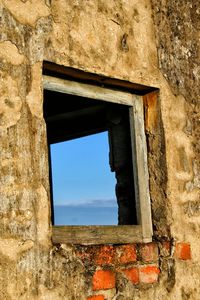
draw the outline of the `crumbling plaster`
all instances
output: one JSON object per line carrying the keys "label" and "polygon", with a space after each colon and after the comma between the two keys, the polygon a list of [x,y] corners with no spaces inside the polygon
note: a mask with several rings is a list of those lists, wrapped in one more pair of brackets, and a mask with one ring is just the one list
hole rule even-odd
{"label": "crumbling plaster", "polygon": [[[162,273],[158,284],[146,289],[138,289],[129,284],[104,293],[108,299],[198,299],[200,284],[199,279],[200,275],[199,266],[200,256],[199,229],[200,225],[199,192],[199,111],[199,12],[195,0],[186,1],[114,0],[107,1],[97,0],[82,1],[78,0],[31,1],[0,0],[0,94],[0,141],[1,145],[0,208],[1,237],[0,244],[0,299],[85,299],[90,290],[89,281],[90,275],[79,260],[75,257],[73,247],[64,245],[58,249],[51,245],[50,215],[47,153],[45,125],[42,115],[42,61],[45,60],[99,74],[157,87],[160,91],[161,118],[164,130],[165,148],[161,154],[166,162],[166,166],[162,193],[157,191],[155,180],[161,170],[155,170],[155,175],[151,182],[153,215],[157,217],[158,229],[156,238],[163,236],[180,240],[185,240],[191,243],[193,260],[187,264],[171,261],[172,267],[161,261]],[[175,280],[169,271],[175,268]],[[170,233],[165,230],[166,225],[170,228]],[[165,214],[162,220],[163,210]]]}

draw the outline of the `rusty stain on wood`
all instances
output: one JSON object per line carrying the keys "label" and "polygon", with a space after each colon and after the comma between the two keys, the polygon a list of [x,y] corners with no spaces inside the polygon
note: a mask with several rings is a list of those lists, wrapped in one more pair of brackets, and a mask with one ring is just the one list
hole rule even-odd
{"label": "rusty stain on wood", "polygon": [[153,132],[156,128],[158,125],[158,109],[157,105],[158,97],[158,92],[152,92],[143,96],[144,103],[145,121],[145,130],[148,132]]}

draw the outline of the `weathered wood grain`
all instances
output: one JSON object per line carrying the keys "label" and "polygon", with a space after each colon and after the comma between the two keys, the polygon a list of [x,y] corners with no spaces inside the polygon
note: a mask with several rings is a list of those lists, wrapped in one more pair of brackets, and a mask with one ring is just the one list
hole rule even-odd
{"label": "weathered wood grain", "polygon": [[134,180],[136,195],[137,215],[139,223],[142,225],[142,233],[144,242],[150,242],[152,239],[152,226],[151,209],[150,202],[149,183],[149,179],[147,159],[147,152],[146,139],[144,125],[144,113],[143,98],[138,96],[133,95],[133,106],[130,110],[130,121],[133,159],[134,176]]}
{"label": "weathered wood grain", "polygon": [[52,240],[54,244],[60,243],[75,244],[81,244],[85,245],[96,244],[122,244],[138,242],[142,242],[142,229],[140,225],[117,225],[115,226],[53,226],[52,231]]}
{"label": "weathered wood grain", "polygon": [[123,92],[116,90],[92,85],[73,81],[63,79],[45,75],[43,75],[43,87],[48,90],[55,91],[68,94],[73,95],[99,100],[102,100],[110,102],[123,104],[126,105],[132,105],[132,94],[127,92]]}

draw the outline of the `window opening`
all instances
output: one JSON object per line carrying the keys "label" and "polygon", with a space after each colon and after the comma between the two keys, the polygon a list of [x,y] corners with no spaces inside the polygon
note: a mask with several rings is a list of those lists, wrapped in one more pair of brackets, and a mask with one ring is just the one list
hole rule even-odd
{"label": "window opening", "polygon": [[[109,143],[109,163],[111,171],[115,173],[116,181],[116,188],[115,186],[118,208],[118,225],[128,225],[137,224],[135,196],[133,172],[132,157],[131,141],[129,117],[129,106],[123,105],[116,103],[111,103],[104,101],[89,99],[83,97],[59,93],[54,91],[44,90],[44,114],[47,126],[47,133],[49,148],[51,144],[67,141],[77,138],[89,136],[95,133],[99,133],[104,131],[108,131]],[[51,188],[52,200],[53,204],[53,192]],[[66,168],[66,173],[71,171]],[[50,177],[52,178],[52,173]]]}
{"label": "window opening", "polygon": [[[155,88],[137,85],[127,82],[119,80],[102,78],[89,73],[81,73],[80,71],[51,64],[50,67],[60,70],[62,74],[71,75],[65,79],[57,77],[57,72],[51,76],[47,75],[43,75],[44,98],[44,116],[47,127],[47,137],[49,149],[49,158],[51,153],[50,146],[52,144],[88,136],[108,131],[109,139],[109,164],[111,169],[115,174],[117,183],[116,187],[116,191],[118,206],[118,226],[53,226],[52,231],[52,243],[92,244],[116,244],[138,242],[148,242],[152,241],[152,226],[149,187],[149,180],[147,160],[147,151],[145,131],[145,125],[154,113],[152,106],[148,105],[151,100],[151,96],[148,97],[148,103],[144,102],[142,95]],[[98,80],[102,81],[105,85],[110,83],[113,88],[106,87],[102,87]],[[146,119],[144,124],[144,108],[149,110],[145,113]],[[91,84],[97,78],[97,85]],[[49,159],[49,164],[51,171],[51,159]],[[73,78],[78,78],[78,81],[73,81]],[[133,94],[138,88],[138,94]],[[125,90],[129,85],[130,91]],[[48,74],[48,72],[44,69],[44,74]],[[50,171],[50,182],[52,181]],[[86,83],[88,79],[90,84]],[[123,90],[119,90],[121,86]]]}
{"label": "window opening", "polygon": [[50,146],[51,150],[52,172],[53,191],[54,225],[117,225],[117,204],[115,194],[115,184],[116,182],[114,174],[110,171],[109,162],[109,158],[108,131],[103,133],[95,134],[65,142],[57,143]]}

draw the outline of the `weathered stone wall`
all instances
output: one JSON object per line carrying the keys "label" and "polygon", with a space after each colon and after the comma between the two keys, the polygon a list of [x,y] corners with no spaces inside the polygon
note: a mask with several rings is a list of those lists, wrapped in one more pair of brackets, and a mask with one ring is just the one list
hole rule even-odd
{"label": "weathered stone wall", "polygon": [[[96,299],[175,299],[198,299],[200,287],[200,246],[198,233],[200,225],[199,183],[200,151],[198,142],[199,132],[199,77],[200,73],[199,60],[199,6],[197,1],[112,0],[108,1],[96,0],[60,0],[10,1],[0,0],[0,141],[1,147],[0,182],[0,299],[85,299],[93,294],[99,295]],[[109,260],[103,253],[103,263],[91,258],[93,248],[89,249],[82,247],[78,249],[70,245],[52,246],[51,241],[48,167],[45,123],[43,119],[42,102],[42,61],[45,60],[91,72],[159,88],[160,114],[159,118],[160,128],[158,132],[150,133],[149,163],[151,177],[150,182],[153,217],[155,232],[155,243],[146,247],[153,255],[149,258],[142,254],[142,245],[135,245],[119,248],[114,246],[115,251],[125,257],[121,266],[118,257],[109,248]],[[114,272],[110,285],[94,289],[94,282],[98,270]],[[149,264],[144,274],[143,278],[140,270]],[[101,258],[102,248],[95,248]],[[190,261],[190,248],[188,242],[191,247],[192,258]],[[159,149],[159,153],[155,156],[155,149]],[[119,271],[127,267],[129,271]],[[99,273],[107,276],[109,272]],[[90,259],[90,266],[86,258]]]}
{"label": "weathered stone wall", "polygon": [[[151,0],[152,4],[155,27],[156,41],[158,52],[159,66],[164,76],[168,82],[173,93],[176,97],[173,110],[170,114],[174,122],[178,116],[178,109],[181,116],[177,126],[182,132],[177,135],[175,127],[172,133],[171,142],[175,144],[176,149],[171,157],[171,165],[168,171],[175,174],[170,190],[170,198],[172,197],[173,208],[171,230],[173,236],[178,238],[188,236],[192,245],[193,253],[193,259],[195,266],[192,264],[187,275],[188,280],[185,285],[180,288],[182,299],[198,299],[199,283],[191,280],[192,275],[196,271],[196,267],[199,263],[199,227],[200,223],[199,180],[200,160],[199,137],[200,85],[200,46],[199,42],[200,34],[200,15],[199,6],[200,2],[192,0],[188,1],[157,1]],[[182,101],[182,112],[177,106]],[[177,268],[176,278],[178,278],[179,268]]]}

